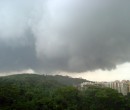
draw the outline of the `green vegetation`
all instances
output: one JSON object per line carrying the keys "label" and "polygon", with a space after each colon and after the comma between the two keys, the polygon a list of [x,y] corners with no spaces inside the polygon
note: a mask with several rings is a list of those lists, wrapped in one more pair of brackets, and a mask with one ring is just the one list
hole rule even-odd
{"label": "green vegetation", "polygon": [[82,79],[75,79],[67,77],[59,76],[52,76],[34,75],[36,74],[30,75],[24,74],[22,75],[14,75],[6,77],[1,77],[0,80],[0,110],[130,110],[130,97],[129,93],[128,96],[124,96],[116,91],[109,88],[105,88],[95,87],[91,86],[85,90],[79,90],[75,87],[73,87],[73,85],[78,84],[85,81]]}

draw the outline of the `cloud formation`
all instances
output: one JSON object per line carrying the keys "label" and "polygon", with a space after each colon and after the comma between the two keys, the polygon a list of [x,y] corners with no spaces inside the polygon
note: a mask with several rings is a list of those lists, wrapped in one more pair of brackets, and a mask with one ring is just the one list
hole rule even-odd
{"label": "cloud formation", "polygon": [[38,72],[55,72],[59,71],[70,72],[81,72],[97,70],[97,69],[108,70],[114,69],[118,65],[126,62],[130,62],[130,24],[130,16],[129,12],[130,8],[130,1],[114,0],[97,0],[58,0],[21,0],[23,1],[15,0],[1,0],[0,3],[0,72],[9,72],[23,70],[27,69],[31,69]]}

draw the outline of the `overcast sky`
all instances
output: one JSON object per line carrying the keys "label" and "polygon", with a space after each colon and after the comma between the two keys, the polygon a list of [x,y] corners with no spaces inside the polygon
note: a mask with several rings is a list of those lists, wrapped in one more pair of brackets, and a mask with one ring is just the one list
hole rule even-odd
{"label": "overcast sky", "polygon": [[[0,0],[0,71],[1,75],[9,73],[24,71],[33,71],[39,73],[51,74],[54,73],[65,73],[69,74],[73,76],[78,76],[96,80],[95,78],[100,77],[100,81],[102,79],[108,80],[113,79],[121,79],[121,75],[124,74],[126,78],[130,79],[129,73],[123,73],[119,72],[119,70],[125,72],[122,70],[130,71],[129,67],[130,57],[130,1],[128,0],[64,0]],[[110,79],[104,77],[106,76],[110,76]],[[123,65],[127,64],[127,68]]]}

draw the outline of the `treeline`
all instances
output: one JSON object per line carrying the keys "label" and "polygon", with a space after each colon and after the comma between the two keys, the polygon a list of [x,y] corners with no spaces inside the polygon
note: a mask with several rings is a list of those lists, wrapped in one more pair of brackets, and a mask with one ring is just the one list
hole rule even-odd
{"label": "treeline", "polygon": [[96,87],[92,86],[85,90],[78,90],[77,88],[70,85],[69,86],[61,83],[59,83],[59,81],[47,78],[43,80],[42,80],[40,76],[30,75],[19,75],[17,76],[13,76],[0,78],[0,110],[130,110],[130,96],[124,96],[116,91],[109,88],[104,88]]}
{"label": "treeline", "polygon": [[33,83],[39,84],[40,82],[40,84],[45,82],[47,81],[52,81],[50,80],[55,81],[56,81],[60,83],[61,84],[66,85],[70,85],[68,86],[73,85],[77,85],[82,83],[83,82],[87,82],[87,80],[78,78],[72,78],[68,76],[54,75],[56,76],[49,75],[45,75],[31,74],[20,74],[18,75],[12,75],[4,77],[0,77],[0,83],[2,82],[6,83],[4,82],[11,82],[9,83],[14,82],[19,82],[17,83],[22,82],[26,82],[27,84],[27,82],[32,84]]}

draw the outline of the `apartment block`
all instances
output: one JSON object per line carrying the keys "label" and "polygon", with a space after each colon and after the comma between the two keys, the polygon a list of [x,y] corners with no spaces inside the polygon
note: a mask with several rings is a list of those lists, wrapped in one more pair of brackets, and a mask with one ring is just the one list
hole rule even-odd
{"label": "apartment block", "polygon": [[130,93],[130,81],[128,80],[124,80],[120,81],[116,80],[117,81],[109,82],[85,82],[81,83],[80,87],[81,85],[81,88],[87,88],[87,86],[89,86],[93,85],[103,87],[107,87],[117,90],[118,92],[123,94],[124,95],[128,95],[126,94]]}

